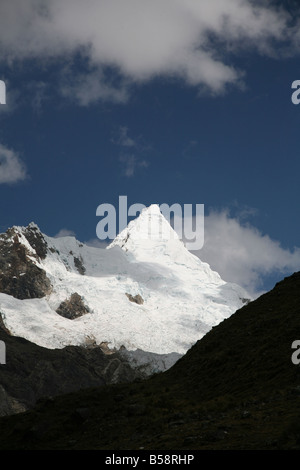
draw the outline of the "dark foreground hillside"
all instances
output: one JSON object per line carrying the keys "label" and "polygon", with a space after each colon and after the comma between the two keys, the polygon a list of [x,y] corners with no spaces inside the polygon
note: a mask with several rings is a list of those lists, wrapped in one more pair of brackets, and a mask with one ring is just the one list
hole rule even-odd
{"label": "dark foreground hillside", "polygon": [[31,409],[38,401],[46,396],[56,396],[92,387],[98,387],[113,383],[126,383],[145,376],[137,369],[133,369],[129,363],[118,352],[107,354],[100,348],[89,344],[85,347],[69,346],[60,350],[43,348],[22,338],[12,336],[1,323],[1,314],[0,316],[0,341],[4,342],[6,351],[6,363],[0,365],[0,416],[10,415]]}
{"label": "dark foreground hillside", "polygon": [[0,449],[107,449],[111,450],[132,449],[180,450],[191,449],[239,449],[243,450],[260,449],[300,449],[300,367],[292,362],[292,343],[300,337],[300,273],[296,273],[276,285],[273,290],[243,308],[214,328],[168,371],[146,380],[138,380],[132,383],[105,386],[42,401],[32,411],[0,419]]}

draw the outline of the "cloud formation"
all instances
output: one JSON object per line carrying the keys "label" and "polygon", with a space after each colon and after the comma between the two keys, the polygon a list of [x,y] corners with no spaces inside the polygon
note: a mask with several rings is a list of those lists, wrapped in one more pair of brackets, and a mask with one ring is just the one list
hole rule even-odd
{"label": "cloud formation", "polygon": [[[274,56],[278,54],[280,41],[293,44],[299,40],[296,26],[290,27],[291,19],[283,9],[272,5],[270,1],[230,0],[123,0],[50,0],[0,0],[0,41],[1,51],[0,60],[9,64],[30,59],[36,59],[45,62],[63,58],[61,91],[65,96],[74,97],[83,106],[100,99],[123,102],[127,100],[130,84],[143,82],[159,76],[180,78],[190,85],[208,90],[214,94],[223,93],[228,85],[240,85],[244,74],[234,66],[230,58],[248,48],[259,53]],[[84,70],[77,72],[71,63],[76,55],[85,60]],[[114,71],[119,78],[116,83],[106,72],[107,68]]]}
{"label": "cloud formation", "polygon": [[27,175],[26,176],[26,171],[25,166],[21,160],[16,152],[8,148],[1,144],[0,145],[0,184],[5,184],[3,183],[9,184],[18,182],[25,179]]}
{"label": "cloud formation", "polygon": [[119,134],[116,139],[112,139],[112,142],[124,147],[136,147],[137,145],[137,143],[133,138],[129,137],[128,132],[128,128],[125,126],[121,126],[119,129]]}
{"label": "cloud formation", "polygon": [[59,231],[55,236],[54,234],[54,238],[69,237],[76,237],[76,235],[74,231],[64,228],[63,228],[59,230]]}
{"label": "cloud formation", "polygon": [[244,219],[236,218],[231,217],[228,211],[225,210],[220,212],[210,212],[205,218],[205,239],[203,248],[195,253],[202,261],[206,262],[215,270],[220,274],[223,279],[230,282],[234,282],[246,288],[250,294],[255,296],[259,294],[263,287],[263,281],[266,276],[276,274],[285,275],[300,269],[300,248],[296,248],[292,251],[283,248],[279,242],[262,233],[254,227],[246,223]]}
{"label": "cloud formation", "polygon": [[130,177],[134,176],[138,168],[146,168],[149,166],[149,162],[147,160],[143,159],[139,159],[136,155],[131,154],[128,154],[124,155],[120,155],[119,160],[122,163],[123,167],[124,174],[125,176]]}
{"label": "cloud formation", "polygon": [[139,141],[141,139],[134,139],[129,136],[128,129],[126,126],[120,126],[117,133],[111,140],[112,143],[116,145],[121,149],[121,153],[118,159],[122,166],[123,174],[127,177],[131,177],[135,175],[137,170],[143,168],[147,168],[149,165],[149,161],[142,155],[149,149]]}

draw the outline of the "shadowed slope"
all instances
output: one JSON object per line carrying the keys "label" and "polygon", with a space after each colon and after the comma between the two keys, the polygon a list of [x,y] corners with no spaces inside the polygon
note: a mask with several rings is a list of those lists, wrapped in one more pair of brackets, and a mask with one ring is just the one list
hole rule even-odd
{"label": "shadowed slope", "polygon": [[299,411],[300,399],[299,387],[300,383],[299,367],[291,362],[293,340],[298,339],[300,328],[300,273],[296,273],[277,284],[274,289],[241,309],[214,328],[191,348],[186,355],[167,371],[149,379],[128,384],[103,387],[59,397],[50,403],[41,404],[31,412],[0,419],[0,448],[31,449],[138,449],[287,449],[300,447]]}

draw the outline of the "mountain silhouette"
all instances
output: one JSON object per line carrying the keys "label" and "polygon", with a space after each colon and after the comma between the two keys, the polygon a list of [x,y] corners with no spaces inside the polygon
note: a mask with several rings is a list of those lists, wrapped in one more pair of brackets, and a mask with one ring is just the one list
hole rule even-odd
{"label": "mountain silhouette", "polygon": [[136,380],[131,383],[96,387],[46,400],[38,404],[31,412],[0,418],[0,449],[97,449],[116,450],[121,449],[202,450],[259,450],[298,449],[300,445],[299,406],[300,400],[300,370],[298,365],[292,361],[293,344],[298,338],[300,326],[300,273],[298,272],[277,283],[272,290],[240,309],[213,328],[167,371],[146,379]]}

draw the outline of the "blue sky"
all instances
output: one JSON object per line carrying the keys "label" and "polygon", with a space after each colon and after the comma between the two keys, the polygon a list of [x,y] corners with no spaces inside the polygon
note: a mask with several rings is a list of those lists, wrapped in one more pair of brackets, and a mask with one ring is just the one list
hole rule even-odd
{"label": "blue sky", "polygon": [[292,103],[292,82],[300,78],[299,62],[300,40],[296,2],[250,2],[246,0],[114,0],[84,1],[2,0],[0,7],[0,79],[6,83],[6,105],[0,105],[0,232],[13,225],[26,225],[33,220],[46,235],[73,234],[81,241],[96,244],[97,206],[104,203],[114,204],[117,210],[120,195],[128,196],[128,204],[205,204],[205,244],[196,254],[219,272],[224,279],[242,284],[254,294],[273,287],[274,283],[300,268],[299,176],[300,172],[299,149],[300,107]]}

